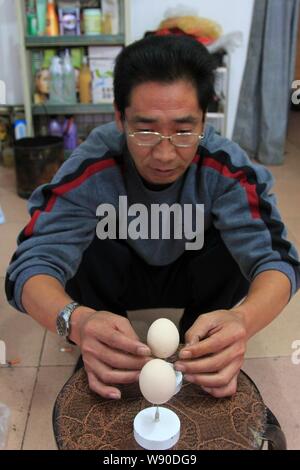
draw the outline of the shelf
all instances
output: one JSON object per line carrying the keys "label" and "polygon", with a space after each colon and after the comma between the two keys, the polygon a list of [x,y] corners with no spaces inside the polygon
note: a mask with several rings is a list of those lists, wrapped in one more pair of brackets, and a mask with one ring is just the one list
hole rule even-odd
{"label": "shelf", "polygon": [[54,48],[63,46],[64,47],[96,46],[115,45],[124,45],[125,39],[124,33],[117,35],[91,35],[69,36],[26,36],[25,41],[25,46],[28,48]]}
{"label": "shelf", "polygon": [[44,105],[32,105],[32,111],[34,115],[56,115],[63,114],[67,115],[80,114],[114,114],[114,108],[112,104],[78,104],[72,105],[52,105],[48,104]]}

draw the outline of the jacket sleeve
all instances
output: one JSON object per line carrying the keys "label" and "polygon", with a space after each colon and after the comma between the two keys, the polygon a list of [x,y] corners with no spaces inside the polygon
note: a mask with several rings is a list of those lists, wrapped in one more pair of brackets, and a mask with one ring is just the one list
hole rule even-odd
{"label": "jacket sleeve", "polygon": [[29,203],[31,218],[29,223],[20,234],[17,241],[18,246],[7,271],[5,288],[7,297],[10,304],[17,309],[24,312],[21,300],[22,290],[25,282],[31,277],[38,274],[47,274],[54,277],[64,286],[67,280],[73,277],[80,263],[83,252],[91,242],[95,234],[96,218],[96,210],[91,200],[90,177],[88,179],[85,164],[80,168],[73,169],[76,160],[72,158],[63,165],[50,184],[44,185],[35,190],[30,199]]}
{"label": "jacket sleeve", "polygon": [[282,272],[289,278],[291,285],[291,295],[293,295],[299,287],[300,279],[300,268],[298,255],[296,249],[287,239],[287,233],[278,211],[275,196],[271,192],[273,178],[269,171],[262,166],[254,165],[248,160],[247,164],[239,168],[223,166],[220,173],[212,208],[214,223],[231,254],[238,264],[244,276],[251,282],[259,273],[268,270],[276,270]]}

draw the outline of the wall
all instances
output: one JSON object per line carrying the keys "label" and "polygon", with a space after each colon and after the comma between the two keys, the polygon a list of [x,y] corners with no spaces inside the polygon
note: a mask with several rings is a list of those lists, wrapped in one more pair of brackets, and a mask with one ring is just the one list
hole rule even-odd
{"label": "wall", "polygon": [[197,10],[199,16],[206,17],[215,20],[222,26],[224,33],[228,33],[234,31],[242,31],[243,35],[243,46],[235,50],[232,55],[229,94],[230,98],[229,103],[226,134],[229,138],[232,136],[241,83],[246,59],[254,0],[185,0],[174,2],[174,0],[131,0],[131,12],[130,16],[131,30],[130,40],[136,40],[142,37],[145,31],[156,29],[160,22],[166,9],[181,4],[187,7],[191,7]]}
{"label": "wall", "polygon": [[23,102],[22,79],[21,72],[19,37],[16,14],[15,1],[22,1],[20,0],[0,0],[0,80],[4,81],[6,85],[7,104],[11,105],[24,103]]}

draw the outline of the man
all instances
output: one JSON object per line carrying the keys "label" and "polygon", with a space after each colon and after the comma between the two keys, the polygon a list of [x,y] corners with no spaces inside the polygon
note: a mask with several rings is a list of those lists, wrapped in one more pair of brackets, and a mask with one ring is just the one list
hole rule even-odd
{"label": "man", "polygon": [[[91,389],[103,397],[116,399],[121,396],[117,384],[135,382],[143,365],[150,359],[150,349],[140,341],[126,317],[126,310],[159,307],[185,307],[180,324],[181,336],[185,343],[175,367],[184,372],[186,380],[196,383],[213,396],[220,397],[234,394],[248,339],[272,321],[282,310],[299,286],[299,264],[296,251],[285,238],[286,233],[270,190],[273,178],[264,167],[252,164],[239,146],[217,135],[211,126],[205,126],[205,114],[213,92],[214,73],[212,59],[205,47],[190,38],[169,36],[144,39],[125,48],[117,59],[114,82],[116,122],[97,128],[60,169],[51,183],[36,190],[30,200],[31,220],[19,237],[19,246],[8,269],[6,287],[8,301],[18,309],[29,314],[49,330],[59,332],[80,346]],[[183,233],[178,208],[201,208],[204,203],[204,245],[196,243],[199,230],[193,231],[191,226]],[[163,228],[158,228],[151,218],[153,206],[162,205],[174,209],[172,237],[162,237]],[[139,208],[145,217],[142,228],[133,218]],[[127,214],[119,210],[125,201],[128,208]],[[194,233],[194,247],[188,234]]]}

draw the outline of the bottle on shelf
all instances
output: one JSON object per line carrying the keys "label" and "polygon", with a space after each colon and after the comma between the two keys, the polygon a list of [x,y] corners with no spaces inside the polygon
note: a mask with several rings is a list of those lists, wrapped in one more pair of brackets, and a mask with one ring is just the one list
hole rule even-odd
{"label": "bottle on shelf", "polygon": [[79,79],[79,93],[80,103],[91,103],[92,101],[91,88],[92,80],[92,76],[88,63],[88,59],[85,55],[83,59],[83,64],[80,70]]}
{"label": "bottle on shelf", "polygon": [[76,82],[75,71],[71,61],[69,50],[67,49],[64,56],[63,65],[63,98],[65,104],[76,104],[77,101],[76,96]]}
{"label": "bottle on shelf", "polygon": [[28,36],[36,36],[38,33],[37,14],[36,16],[35,2],[34,0],[30,0],[28,3],[27,11],[26,15],[27,21],[27,32]]}
{"label": "bottle on shelf", "polygon": [[13,124],[14,128],[14,136],[15,140],[18,140],[27,137],[27,125],[24,112],[24,108],[22,107],[15,107],[14,110]]}
{"label": "bottle on shelf", "polygon": [[59,56],[53,56],[50,71],[50,85],[49,104],[64,104],[64,96],[63,75],[63,71],[61,63],[61,60]]}
{"label": "bottle on shelf", "polygon": [[74,150],[77,146],[78,137],[77,130],[77,126],[76,124],[73,116],[70,117],[64,120],[63,129],[64,146],[65,150]]}
{"label": "bottle on shelf", "polygon": [[63,133],[62,126],[58,120],[57,116],[53,116],[50,121],[49,123],[48,130],[49,135],[53,136],[62,137]]}
{"label": "bottle on shelf", "polygon": [[47,35],[50,36],[58,36],[59,34],[59,26],[57,14],[56,12],[54,0],[48,0],[47,9]]}
{"label": "bottle on shelf", "polygon": [[44,36],[46,32],[47,6],[47,0],[36,0],[36,6],[38,29],[38,35],[40,36]]}

